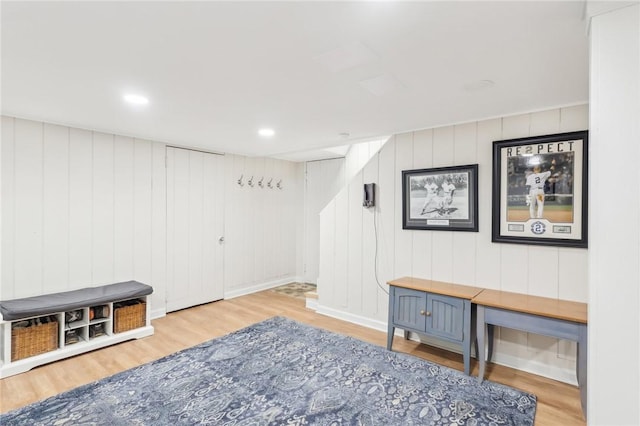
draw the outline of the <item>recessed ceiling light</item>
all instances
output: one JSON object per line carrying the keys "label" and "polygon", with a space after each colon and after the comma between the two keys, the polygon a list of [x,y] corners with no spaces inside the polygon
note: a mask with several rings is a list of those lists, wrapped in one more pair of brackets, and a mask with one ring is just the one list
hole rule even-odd
{"label": "recessed ceiling light", "polygon": [[131,94],[127,94],[125,95],[124,96],[124,100],[129,103],[139,105],[144,105],[148,104],[149,100],[145,97],[140,95]]}
{"label": "recessed ceiling light", "polygon": [[258,134],[263,137],[270,137],[274,136],[275,132],[273,129],[267,128],[263,128],[258,131]]}

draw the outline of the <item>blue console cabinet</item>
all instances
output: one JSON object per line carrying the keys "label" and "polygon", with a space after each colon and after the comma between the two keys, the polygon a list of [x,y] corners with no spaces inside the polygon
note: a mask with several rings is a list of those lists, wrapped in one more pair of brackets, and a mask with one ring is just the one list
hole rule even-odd
{"label": "blue console cabinet", "polygon": [[425,335],[431,336],[461,345],[463,355],[465,375],[470,373],[470,362],[471,344],[474,339],[475,327],[472,327],[472,321],[475,325],[475,314],[470,300],[483,290],[473,287],[408,277],[404,277],[389,282],[389,312],[387,349],[391,351],[395,328],[403,329],[406,339],[410,331]]}

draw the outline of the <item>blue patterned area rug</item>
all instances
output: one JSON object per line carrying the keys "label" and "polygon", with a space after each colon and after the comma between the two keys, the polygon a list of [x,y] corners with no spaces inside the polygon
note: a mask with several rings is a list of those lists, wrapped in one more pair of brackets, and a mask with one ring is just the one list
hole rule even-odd
{"label": "blue patterned area rug", "polygon": [[280,317],[275,317],[225,336],[199,345],[0,416],[1,425],[230,425],[386,425],[533,425],[536,407],[536,396],[485,380],[480,386],[475,377],[404,354],[394,352],[348,337],[311,327]]}

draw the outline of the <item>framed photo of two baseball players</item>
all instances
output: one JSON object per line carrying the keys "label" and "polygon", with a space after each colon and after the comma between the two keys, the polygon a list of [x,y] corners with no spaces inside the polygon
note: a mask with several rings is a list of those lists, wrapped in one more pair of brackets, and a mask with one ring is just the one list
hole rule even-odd
{"label": "framed photo of two baseball players", "polygon": [[587,248],[588,192],[588,131],[582,131],[498,141],[493,142],[492,242],[498,242]]}
{"label": "framed photo of two baseball players", "polygon": [[403,220],[403,229],[462,231],[478,232],[478,164],[415,170],[402,170]]}

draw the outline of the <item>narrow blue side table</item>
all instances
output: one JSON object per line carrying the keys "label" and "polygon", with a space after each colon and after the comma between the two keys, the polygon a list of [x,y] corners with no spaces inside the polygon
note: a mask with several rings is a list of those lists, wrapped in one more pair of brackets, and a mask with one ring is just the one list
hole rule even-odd
{"label": "narrow blue side table", "polygon": [[502,291],[485,289],[471,300],[477,307],[477,338],[480,351],[478,381],[483,382],[485,369],[485,335],[487,335],[488,345],[487,360],[491,360],[493,349],[493,334],[494,325],[518,330],[577,342],[577,354],[576,373],[581,395],[581,401],[583,413],[586,420],[587,406],[587,340],[588,336],[587,321],[587,304],[583,303],[514,293]]}

